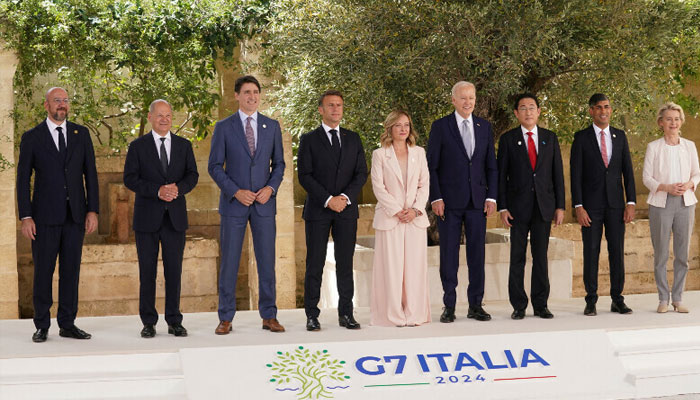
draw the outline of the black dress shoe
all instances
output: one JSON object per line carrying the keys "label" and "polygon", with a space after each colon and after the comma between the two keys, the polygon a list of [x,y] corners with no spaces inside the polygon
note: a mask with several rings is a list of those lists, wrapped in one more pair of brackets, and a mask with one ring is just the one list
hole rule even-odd
{"label": "black dress shoe", "polygon": [[177,337],[184,337],[188,336],[188,332],[187,331],[182,325],[178,323],[179,324],[174,324],[168,325],[168,333],[173,335]]}
{"label": "black dress shoe", "polygon": [[69,328],[59,328],[59,336],[68,338],[81,339],[90,339],[92,334],[87,333],[74,325]]}
{"label": "black dress shoe", "polygon": [[48,328],[38,328],[32,337],[32,341],[38,343],[45,342],[47,339],[48,332]]}
{"label": "black dress shoe", "polygon": [[339,317],[339,325],[348,329],[352,329],[354,330],[359,329],[361,328],[360,324],[356,321],[352,315],[342,315],[340,316]]}
{"label": "black dress shoe", "polygon": [[554,317],[553,315],[547,307],[543,307],[545,308],[534,310],[534,315],[544,319],[550,319]]}
{"label": "black dress shoe", "polygon": [[306,330],[309,331],[317,331],[321,330],[321,326],[319,321],[318,321],[317,317],[307,317]]}
{"label": "black dress shoe", "polygon": [[514,320],[520,320],[524,319],[525,315],[525,310],[514,310],[511,315],[511,318]]}
{"label": "black dress shoe", "polygon": [[613,302],[611,305],[611,312],[614,312],[622,314],[630,314],[632,313],[632,309],[631,309],[622,301],[620,302]]}
{"label": "black dress shoe", "polygon": [[584,310],[584,315],[589,316],[596,316],[597,314],[596,307],[595,303],[587,303]]}
{"label": "black dress shoe", "polygon": [[443,313],[440,317],[440,322],[445,323],[449,323],[454,322],[455,318],[455,308],[453,307],[444,307]]}
{"label": "black dress shoe", "polygon": [[491,320],[491,316],[484,310],[482,306],[471,306],[470,304],[468,311],[467,317],[475,319],[479,321],[487,321]]}
{"label": "black dress shoe", "polygon": [[156,334],[156,330],[154,325],[146,324],[141,331],[140,334],[142,338],[153,338]]}

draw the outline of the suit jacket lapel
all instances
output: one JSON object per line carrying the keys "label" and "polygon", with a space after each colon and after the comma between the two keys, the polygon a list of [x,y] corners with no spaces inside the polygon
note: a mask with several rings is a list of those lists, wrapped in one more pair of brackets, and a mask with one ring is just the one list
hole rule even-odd
{"label": "suit jacket lapel", "polygon": [[[547,147],[550,140],[548,132],[538,127],[538,139],[537,152],[536,163],[535,168],[533,172],[537,170],[540,166],[542,157],[546,154]],[[529,160],[529,154],[528,157]]]}
{"label": "suit jacket lapel", "polygon": [[[331,160],[337,165],[339,164],[339,160],[336,159],[333,155],[330,142],[326,133],[323,126],[319,126],[316,132],[318,139],[326,149],[326,153]],[[341,158],[342,156],[342,150],[344,145],[341,141]]]}
{"label": "suit jacket lapel", "polygon": [[408,190],[409,186],[411,188],[418,186],[413,184],[414,176],[416,173],[417,160],[416,146],[409,146],[408,149],[407,175],[406,183],[405,181],[404,185],[404,189]]}
{"label": "suit jacket lapel", "polygon": [[[152,157],[154,165],[156,165],[156,168],[163,177],[167,178],[166,174],[161,165],[160,160],[159,151],[153,139],[153,135],[152,131],[149,131],[145,138],[146,142],[145,144],[147,149],[147,153]],[[171,158],[172,160],[173,148],[172,142],[174,142],[171,137]]]}
{"label": "suit jacket lapel", "polygon": [[44,121],[42,124],[42,129],[44,133],[42,134],[43,138],[44,144],[47,148],[49,154],[53,155],[56,159],[60,159],[59,154],[58,148],[53,140],[52,135],[50,131],[46,122]]}
{"label": "suit jacket lapel", "polygon": [[[231,121],[232,125],[232,130],[233,136],[237,137],[241,142],[247,154],[252,158],[246,137],[245,136],[245,129],[239,113],[237,111]],[[260,114],[258,114],[258,119],[260,118]]]}
{"label": "suit jacket lapel", "polygon": [[[398,178],[405,190],[406,184],[403,180],[401,169],[393,145],[391,145],[385,150],[385,154],[388,160],[388,164],[394,173]],[[410,156],[410,149],[409,154]]]}
{"label": "suit jacket lapel", "polygon": [[66,164],[69,161],[77,145],[78,134],[77,128],[71,122],[67,122],[66,127],[67,132],[66,133],[66,148],[67,146]]}
{"label": "suit jacket lapel", "polygon": [[599,164],[606,170],[606,167],[602,158],[602,154],[598,143],[598,139],[594,129],[592,125],[587,129],[587,134],[589,137],[589,142],[592,149],[594,151],[593,156],[597,159]]}
{"label": "suit jacket lapel", "polygon": [[258,157],[258,154],[262,153],[261,149],[262,150],[267,144],[269,136],[268,133],[268,125],[266,119],[266,117],[258,113],[257,130],[257,140],[255,154],[253,157],[254,159]]}
{"label": "suit jacket lapel", "polygon": [[[456,121],[455,112],[448,119],[448,125],[451,133],[454,138],[455,139],[465,158],[469,159],[467,152],[465,147]],[[474,131],[475,138],[477,134],[475,126]],[[475,147],[476,150],[476,144]]]}
{"label": "suit jacket lapel", "polygon": [[179,152],[180,148],[177,140],[175,140],[175,136],[171,131],[171,144],[170,155],[168,159],[168,166],[167,173],[164,174],[167,182],[173,182],[170,178],[173,170],[174,170],[173,165],[182,157],[179,157]]}
{"label": "suit jacket lapel", "polygon": [[[617,134],[617,130],[610,126],[609,132],[610,130],[612,148],[607,151],[611,152],[610,157],[609,166],[614,162],[617,164],[619,161],[619,157],[615,154],[622,154],[621,150],[618,152],[622,147],[621,136]],[[602,160],[602,155],[601,158]]]}

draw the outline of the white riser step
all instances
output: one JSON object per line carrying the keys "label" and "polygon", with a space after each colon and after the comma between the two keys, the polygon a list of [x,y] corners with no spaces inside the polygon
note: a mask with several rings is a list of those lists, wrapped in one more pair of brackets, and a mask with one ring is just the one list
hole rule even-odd
{"label": "white riser step", "polygon": [[167,371],[176,370],[181,371],[181,365],[179,353],[175,352],[165,353],[127,354],[78,356],[32,357],[0,360],[0,383],[7,379],[12,379],[24,376],[38,377],[43,375],[50,376],[64,375],[68,376],[86,374],[94,375],[101,374],[107,375],[124,372],[128,372],[138,375],[140,371],[147,373],[163,370]]}
{"label": "white riser step", "polygon": [[61,382],[53,382],[42,384],[34,383],[30,384],[0,385],[0,398],[5,399],[40,400],[76,400],[99,399],[118,399],[185,398],[186,391],[184,377],[163,377],[163,379],[141,379],[127,380],[129,379],[107,381],[103,380],[97,380],[90,382],[75,382],[71,381]]}

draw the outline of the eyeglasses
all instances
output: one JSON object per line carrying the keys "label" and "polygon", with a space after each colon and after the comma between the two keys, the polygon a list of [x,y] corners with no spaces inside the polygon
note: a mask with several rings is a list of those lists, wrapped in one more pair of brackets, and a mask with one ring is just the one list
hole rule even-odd
{"label": "eyeglasses", "polygon": [[70,99],[66,98],[64,99],[53,99],[52,102],[57,105],[63,104],[67,105],[70,104]]}
{"label": "eyeglasses", "polygon": [[519,107],[518,110],[520,112],[534,112],[538,109],[535,107]]}

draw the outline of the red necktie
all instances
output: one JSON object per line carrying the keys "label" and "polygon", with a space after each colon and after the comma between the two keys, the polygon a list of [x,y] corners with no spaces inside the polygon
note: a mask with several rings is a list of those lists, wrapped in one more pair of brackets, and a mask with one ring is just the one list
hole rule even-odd
{"label": "red necktie", "polygon": [[605,134],[604,130],[601,130],[600,135],[601,135],[600,142],[600,147],[601,155],[605,166],[607,169],[609,162],[607,152],[607,146],[605,138]]}
{"label": "red necktie", "polygon": [[537,158],[537,154],[534,141],[532,137],[533,133],[534,132],[527,132],[528,138],[528,154],[533,171],[535,170],[536,162]]}

